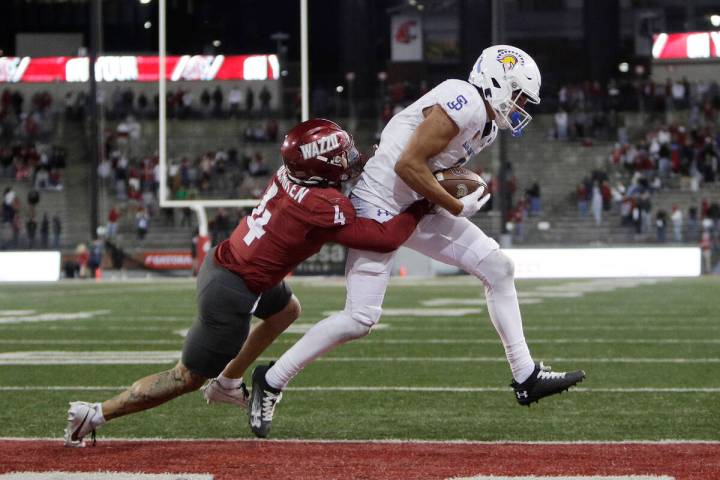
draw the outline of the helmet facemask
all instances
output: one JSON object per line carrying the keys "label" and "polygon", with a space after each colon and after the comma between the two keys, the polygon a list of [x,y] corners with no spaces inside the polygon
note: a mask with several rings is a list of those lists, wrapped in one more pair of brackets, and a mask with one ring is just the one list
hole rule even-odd
{"label": "helmet facemask", "polygon": [[344,164],[346,165],[345,170],[341,177],[341,182],[347,181],[358,177],[362,172],[364,165],[363,157],[356,148],[353,143],[346,152],[343,153]]}
{"label": "helmet facemask", "polygon": [[513,92],[509,100],[500,103],[497,107],[493,106],[493,109],[496,114],[496,119],[499,128],[511,130],[511,134],[515,137],[521,136],[525,127],[530,123],[532,117],[523,107],[528,101],[535,104],[540,103],[534,101],[523,89]]}

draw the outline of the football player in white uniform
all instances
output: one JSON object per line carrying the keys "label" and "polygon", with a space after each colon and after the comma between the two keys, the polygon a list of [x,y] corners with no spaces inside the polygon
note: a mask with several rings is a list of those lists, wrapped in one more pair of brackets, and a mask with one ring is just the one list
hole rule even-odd
{"label": "football player in white uniform", "polygon": [[[413,202],[424,197],[441,208],[438,214],[425,216],[405,245],[439,261],[458,267],[479,279],[484,286],[490,318],[502,341],[512,373],[516,400],[524,406],[547,396],[565,390],[584,379],[584,371],[554,372],[533,360],[524,337],[521,316],[514,284],[514,264],[500,249],[498,244],[467,218],[475,214],[488,199],[483,188],[459,200],[446,192],[434,177],[433,172],[463,164],[494,141],[499,129],[508,130],[516,137],[532,119],[524,108],[527,102],[538,104],[541,76],[535,61],[521,49],[505,45],[495,45],[484,50],[471,71],[468,81],[446,80],[392,118],[382,132],[380,144],[373,158],[369,160],[351,196],[358,215],[383,222],[402,211]],[[365,336],[381,317],[381,307],[390,276],[395,252],[385,254],[350,249],[346,269],[347,300],[344,310],[317,323],[273,365],[257,367],[253,374],[253,388],[251,404],[252,429],[259,437],[267,435],[281,391],[302,368],[337,345]]]}

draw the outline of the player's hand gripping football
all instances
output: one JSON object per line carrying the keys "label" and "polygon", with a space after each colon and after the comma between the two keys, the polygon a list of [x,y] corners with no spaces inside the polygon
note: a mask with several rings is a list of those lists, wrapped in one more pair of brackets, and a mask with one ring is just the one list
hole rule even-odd
{"label": "player's hand gripping football", "polygon": [[487,202],[490,198],[491,194],[486,192],[486,185],[482,185],[471,193],[459,199],[459,200],[463,205],[463,210],[457,215],[461,217],[471,217],[481,209]]}

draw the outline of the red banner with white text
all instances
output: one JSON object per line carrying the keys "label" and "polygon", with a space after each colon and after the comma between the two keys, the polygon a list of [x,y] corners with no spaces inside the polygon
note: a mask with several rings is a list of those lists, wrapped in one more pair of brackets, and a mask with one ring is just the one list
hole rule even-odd
{"label": "red banner with white text", "polygon": [[143,253],[143,263],[146,268],[157,270],[187,270],[191,269],[193,265],[193,261],[191,253],[189,250],[181,250],[177,251],[151,251]]}
{"label": "red banner with white text", "polygon": [[654,60],[697,60],[720,59],[720,31],[713,31],[711,32],[662,33],[653,36],[653,45],[652,52]]}
{"label": "red banner with white text", "polygon": [[[253,80],[273,80],[279,78],[280,66],[276,55],[184,55],[166,57],[166,80],[171,81]],[[87,82],[89,74],[88,57],[45,57],[41,58],[19,57],[0,57],[0,82],[14,83],[35,82],[47,83],[64,82]],[[96,80],[100,82],[126,81],[131,82],[153,82],[159,80],[159,56],[102,56],[97,58],[94,68]]]}

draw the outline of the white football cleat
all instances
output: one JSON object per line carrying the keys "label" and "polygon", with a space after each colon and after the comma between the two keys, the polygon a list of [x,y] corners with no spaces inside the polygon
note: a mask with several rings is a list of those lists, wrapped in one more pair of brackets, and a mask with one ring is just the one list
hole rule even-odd
{"label": "white football cleat", "polygon": [[241,383],[237,388],[226,388],[221,385],[217,378],[213,378],[206,383],[201,389],[203,396],[208,404],[224,403],[228,403],[236,405],[243,409],[248,409],[249,393],[245,383]]}
{"label": "white football cleat", "polygon": [[86,446],[85,437],[90,433],[92,440],[92,445],[95,446],[95,427],[92,421],[100,407],[100,404],[95,404],[77,401],[79,402],[71,402],[68,412],[68,423],[64,433],[65,447],[77,447],[81,448]]}

